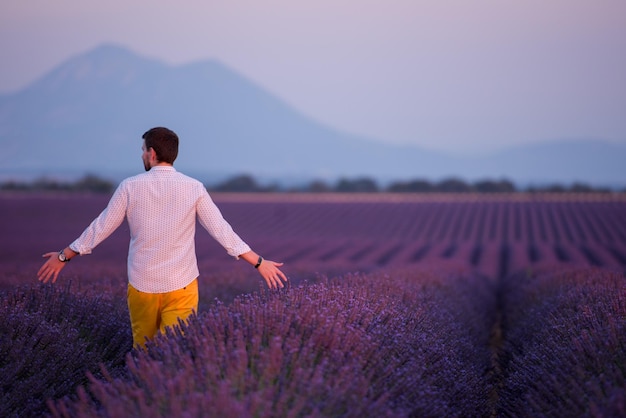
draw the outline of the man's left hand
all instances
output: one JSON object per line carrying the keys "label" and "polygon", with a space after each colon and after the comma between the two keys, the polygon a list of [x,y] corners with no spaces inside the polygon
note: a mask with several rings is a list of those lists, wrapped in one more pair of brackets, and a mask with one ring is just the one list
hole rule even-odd
{"label": "man's left hand", "polygon": [[58,252],[50,252],[45,254],[41,257],[49,258],[39,270],[37,274],[39,281],[46,283],[52,279],[52,283],[55,283],[61,270],[65,267],[65,263],[61,261],[57,258]]}

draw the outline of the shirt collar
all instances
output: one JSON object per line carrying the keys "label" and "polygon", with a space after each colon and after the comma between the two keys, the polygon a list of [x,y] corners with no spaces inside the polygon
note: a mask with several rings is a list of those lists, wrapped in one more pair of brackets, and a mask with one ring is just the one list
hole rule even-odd
{"label": "shirt collar", "polygon": [[150,171],[155,171],[153,172],[160,171],[176,171],[174,167],[172,166],[153,166]]}

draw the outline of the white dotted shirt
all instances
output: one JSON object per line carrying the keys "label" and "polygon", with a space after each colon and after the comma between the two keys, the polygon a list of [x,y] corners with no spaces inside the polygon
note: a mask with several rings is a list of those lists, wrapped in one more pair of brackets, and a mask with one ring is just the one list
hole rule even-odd
{"label": "white dotted shirt", "polygon": [[250,247],[234,232],[210,197],[202,183],[177,171],[171,166],[154,166],[150,171],[122,180],[105,209],[69,247],[82,255],[88,254],[127,219],[130,229],[130,241],[128,259],[128,276],[130,284],[141,292],[160,293],[181,289],[199,276],[195,248],[195,234],[196,220],[234,257],[250,251]]}

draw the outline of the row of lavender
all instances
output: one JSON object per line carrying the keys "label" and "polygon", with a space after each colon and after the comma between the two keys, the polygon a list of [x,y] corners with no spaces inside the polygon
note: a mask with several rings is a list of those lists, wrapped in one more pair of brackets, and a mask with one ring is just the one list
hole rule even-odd
{"label": "row of lavender", "polygon": [[113,373],[122,372],[126,355],[132,347],[132,338],[128,324],[127,313],[119,299],[115,302],[109,296],[94,292],[86,294],[70,290],[69,286],[23,286],[0,295],[0,417],[27,417],[42,416],[47,410],[46,401],[63,397],[75,392],[77,387],[87,383],[86,372],[97,373],[101,364]]}
{"label": "row of lavender", "polygon": [[129,363],[129,378],[93,380],[88,392],[98,401],[94,402],[82,391],[78,400],[56,402],[54,412],[63,416],[231,416],[246,417],[305,416],[407,416],[411,414],[446,416],[458,415],[463,411],[480,411],[482,416],[489,413],[489,386],[484,373],[489,368],[488,329],[475,325],[489,320],[489,306],[494,307],[493,294],[485,280],[452,280],[451,286],[442,286],[442,279],[428,276],[398,277],[353,275],[291,289],[285,292],[241,296],[229,305],[219,304],[204,312],[180,333],[174,333],[149,345],[148,353],[139,353]]}
{"label": "row of lavender", "polygon": [[[251,208],[240,202],[223,202],[223,210],[238,228],[265,248],[290,263],[304,263],[358,265],[361,269],[434,264],[474,270],[493,278],[518,271],[560,268],[570,265],[603,267],[623,271],[626,267],[626,200],[577,201],[573,200],[503,200],[431,201],[377,201],[341,202],[257,203]],[[283,240],[263,239],[268,234],[280,236]]]}
{"label": "row of lavender", "polygon": [[66,286],[40,286],[20,288],[2,296],[0,308],[0,386],[2,390],[0,416],[38,416],[47,413],[67,417],[120,416],[232,416],[245,417],[302,416],[391,416],[623,416],[626,412],[626,276],[601,270],[578,270],[535,276],[519,276],[497,281],[470,275],[435,275],[413,269],[325,278],[278,292],[261,292],[236,296],[231,304],[211,303],[180,332],[173,332],[148,344],[148,352],[129,352],[131,338],[123,300],[91,291],[79,292]]}
{"label": "row of lavender", "polygon": [[497,409],[498,416],[626,417],[626,276],[597,269],[571,269],[536,277],[516,276],[503,281],[501,286],[502,326],[503,334],[497,354],[500,377],[497,387],[498,398]]}
{"label": "row of lavender", "polygon": [[[490,277],[500,277],[514,272],[530,270],[536,271],[571,266],[594,266],[621,271],[626,270],[626,200],[615,198],[588,200],[521,199],[401,200],[390,197],[373,200],[356,200],[321,201],[294,196],[238,197],[217,195],[216,200],[226,217],[240,235],[267,258],[283,261],[293,270],[338,271],[372,271],[377,269],[415,266],[474,271]],[[39,196],[3,199],[0,195],[0,225],[5,236],[13,237],[1,244],[7,268],[12,263],[15,271],[21,271],[26,262],[33,270],[40,254],[70,243],[106,205],[107,196]],[[123,275],[128,242],[128,226],[123,226],[98,248],[90,258],[100,261],[107,260],[111,276]],[[202,230],[197,237],[199,260],[210,271],[230,270],[233,264],[211,237]]]}

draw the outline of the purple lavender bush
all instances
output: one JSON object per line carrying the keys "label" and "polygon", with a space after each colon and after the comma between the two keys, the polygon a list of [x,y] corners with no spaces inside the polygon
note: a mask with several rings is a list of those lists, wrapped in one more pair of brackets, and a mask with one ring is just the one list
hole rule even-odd
{"label": "purple lavender bush", "polygon": [[519,276],[506,278],[503,292],[505,311],[503,326],[505,335],[500,358],[503,372],[498,404],[499,416],[585,416],[606,417],[626,416],[626,278],[621,274],[601,270],[587,269],[566,271],[538,276]]}
{"label": "purple lavender bush", "polygon": [[[60,286],[17,287],[33,279],[41,263],[40,254],[75,238],[108,200],[103,196],[0,196],[0,228],[7,239],[0,242],[5,257],[0,262],[0,416],[40,416],[48,409],[54,416],[158,416],[211,415],[240,416],[625,416],[626,313],[625,309],[626,227],[623,198],[597,201],[536,196],[519,200],[464,198],[396,201],[396,197],[360,201],[340,196],[324,202],[285,196],[264,199],[221,196],[223,213],[254,248],[262,248],[266,257],[286,262],[292,288],[270,293],[250,266],[232,261],[208,234],[197,234],[200,271],[200,314],[177,330],[150,343],[147,351],[132,352],[125,297],[128,232],[124,225],[90,256],[67,267],[60,283],[72,277],[72,288]],[[362,273],[346,275],[357,268]],[[603,269],[580,270],[592,266]]]}
{"label": "purple lavender bush", "polygon": [[90,371],[98,376],[101,365],[116,376],[123,371],[125,357],[133,343],[124,309],[104,296],[92,294],[75,294],[70,291],[70,286],[62,287],[47,285],[29,287],[22,287],[0,296],[0,386],[2,390],[0,400],[0,417],[25,416],[40,416],[49,410],[45,402],[49,399],[56,399],[73,394],[78,386],[87,383],[86,371]]}
{"label": "purple lavender bush", "polygon": [[490,366],[489,327],[494,305],[493,292],[488,281],[481,278],[440,277],[414,273],[410,276],[350,275],[314,284],[307,284],[279,292],[261,292],[238,297],[229,305],[217,304],[174,331],[149,343],[146,351],[134,352],[127,362],[130,377],[91,378],[86,390],[81,388],[75,400],[63,399],[52,404],[54,416],[231,416],[246,417],[305,416],[487,416],[492,406],[489,402],[490,384],[487,373]]}

